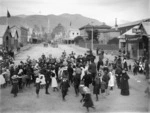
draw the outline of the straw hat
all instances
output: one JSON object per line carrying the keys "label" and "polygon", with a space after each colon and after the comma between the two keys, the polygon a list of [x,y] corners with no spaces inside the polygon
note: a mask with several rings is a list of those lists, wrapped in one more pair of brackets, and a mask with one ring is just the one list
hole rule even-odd
{"label": "straw hat", "polygon": [[91,93],[89,88],[88,87],[84,87],[83,90],[86,94],[90,94]]}
{"label": "straw hat", "polygon": [[12,78],[12,79],[16,79],[17,77],[17,75],[13,75]]}

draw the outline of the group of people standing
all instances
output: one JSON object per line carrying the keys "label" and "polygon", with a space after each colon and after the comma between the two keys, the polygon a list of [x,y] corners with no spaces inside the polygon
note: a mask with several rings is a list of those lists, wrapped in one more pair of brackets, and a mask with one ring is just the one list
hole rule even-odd
{"label": "group of people standing", "polygon": [[113,90],[116,82],[117,86],[121,89],[121,95],[129,95],[129,86],[128,82],[129,78],[126,68],[121,64],[123,63],[120,57],[116,57],[114,61],[112,62],[106,61],[104,64],[104,52],[100,52],[99,59],[97,63],[95,61],[96,58],[91,51],[86,53],[83,55],[78,55],[77,58],[74,52],[68,55],[65,51],[64,51],[60,57],[61,58],[55,58],[51,55],[50,54],[47,58],[44,54],[37,60],[31,59],[32,58],[28,57],[25,63],[21,61],[19,65],[16,65],[12,63],[9,68],[9,69],[4,69],[2,74],[4,77],[10,78],[8,84],[12,83],[12,87],[11,92],[16,97],[18,93],[18,91],[23,91],[24,87],[30,87],[30,84],[34,84],[36,90],[35,91],[37,95],[38,99],[39,97],[41,88],[45,88],[45,94],[50,94],[49,89],[50,84],[53,89],[53,91],[61,91],[62,95],[62,100],[66,102],[66,96],[68,93],[68,89],[73,86],[74,88],[75,94],[78,98],[79,94],[82,94],[82,98],[80,102],[84,102],[83,106],[87,108],[88,112],[90,107],[94,109],[95,109],[94,104],[91,97],[91,93],[90,89],[93,88],[93,92],[96,96],[96,101],[100,100],[99,99],[98,95],[100,94],[105,98],[110,94],[110,90]]}

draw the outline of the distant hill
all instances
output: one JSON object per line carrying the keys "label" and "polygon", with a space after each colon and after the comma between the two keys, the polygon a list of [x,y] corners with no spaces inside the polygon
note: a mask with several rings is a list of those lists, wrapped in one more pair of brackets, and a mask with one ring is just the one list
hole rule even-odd
{"label": "distant hill", "polygon": [[[55,28],[60,22],[65,28],[69,28],[71,24],[72,29],[73,28],[79,28],[89,23],[93,22],[94,26],[96,23],[96,25],[100,25],[103,23],[95,19],[85,17],[81,15],[77,14],[70,14],[54,15],[31,15],[27,16],[29,15],[25,15],[21,14],[23,15],[13,16],[10,18],[9,19],[9,25],[17,25],[22,26],[20,25],[33,28],[36,25],[41,28],[44,27],[45,27],[46,32],[47,31],[48,25],[48,18],[49,20],[49,28],[51,32],[53,28]],[[6,17],[0,17],[0,24],[6,24]]]}

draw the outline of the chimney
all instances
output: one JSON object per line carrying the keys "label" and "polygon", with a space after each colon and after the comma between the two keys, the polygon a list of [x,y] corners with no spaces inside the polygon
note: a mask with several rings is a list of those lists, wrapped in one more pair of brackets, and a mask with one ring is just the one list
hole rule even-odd
{"label": "chimney", "polygon": [[115,29],[118,30],[117,19],[116,17],[115,20]]}

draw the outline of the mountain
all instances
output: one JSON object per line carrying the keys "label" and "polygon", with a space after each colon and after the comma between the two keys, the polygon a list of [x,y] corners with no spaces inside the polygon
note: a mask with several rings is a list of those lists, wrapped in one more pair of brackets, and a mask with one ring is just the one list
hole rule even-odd
{"label": "mountain", "polygon": [[[34,28],[35,25],[39,27],[45,27],[45,28],[47,32],[48,24],[48,18],[49,20],[49,28],[51,32],[52,30],[52,29],[56,27],[60,22],[66,29],[70,27],[71,24],[71,28],[79,28],[89,23],[89,25],[92,21],[94,25],[100,25],[103,23],[99,21],[98,20],[82,16],[83,15],[75,14],[68,14],[64,13],[66,14],[56,15],[52,15],[54,14],[48,15],[23,15],[23,14],[21,15],[13,16],[10,18],[9,19],[9,25],[15,25],[29,27]],[[6,17],[0,17],[0,26],[2,23],[2,25],[6,24],[7,21]]]}

